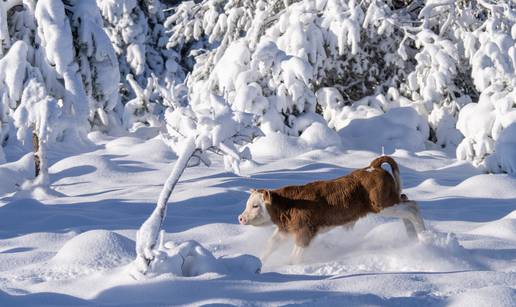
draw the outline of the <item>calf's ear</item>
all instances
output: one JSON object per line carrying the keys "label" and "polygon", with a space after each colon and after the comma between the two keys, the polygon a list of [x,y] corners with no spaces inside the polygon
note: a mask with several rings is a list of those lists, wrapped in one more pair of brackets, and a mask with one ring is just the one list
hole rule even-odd
{"label": "calf's ear", "polygon": [[266,203],[271,203],[271,197],[270,190],[263,190],[262,192],[265,204]]}
{"label": "calf's ear", "polygon": [[250,189],[250,193],[253,193],[257,191],[256,189],[252,188]]}

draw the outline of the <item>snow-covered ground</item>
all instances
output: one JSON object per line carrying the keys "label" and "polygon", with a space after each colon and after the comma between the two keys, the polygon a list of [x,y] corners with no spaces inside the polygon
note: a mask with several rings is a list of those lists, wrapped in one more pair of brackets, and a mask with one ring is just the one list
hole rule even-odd
{"label": "snow-covered ground", "polygon": [[366,151],[347,151],[336,148],[294,153],[293,157],[278,159],[255,155],[256,163],[245,162],[241,166],[243,178],[224,171],[223,160],[215,158],[210,168],[202,166],[187,169],[172,195],[165,223],[165,240],[177,243],[195,239],[214,254],[227,269],[223,272],[202,274],[194,277],[180,277],[167,273],[146,279],[134,279],[129,263],[135,258],[135,232],[153,209],[162,185],[169,173],[176,157],[158,138],[147,140],[133,136],[113,138],[93,132],[89,137],[95,145],[81,149],[71,149],[66,153],[49,151],[51,191],[18,191],[26,174],[19,172],[32,163],[30,156],[0,166],[0,306],[35,305],[106,305],[139,306],[189,304],[276,305],[303,304],[314,306],[386,305],[411,306],[452,304],[458,306],[516,306],[516,177],[484,174],[465,162],[458,162],[447,154],[437,151],[410,152],[398,149],[393,155],[401,166],[401,175],[405,194],[420,203],[423,217],[431,230],[426,244],[409,241],[401,221],[371,216],[360,221],[353,230],[335,229],[317,238],[307,252],[303,265],[287,265],[292,242],[272,255],[259,274],[253,274],[251,258],[240,255],[259,255],[273,229],[238,225],[237,216],[243,209],[250,188],[272,188],[341,176],[355,168],[366,166],[377,154]]}

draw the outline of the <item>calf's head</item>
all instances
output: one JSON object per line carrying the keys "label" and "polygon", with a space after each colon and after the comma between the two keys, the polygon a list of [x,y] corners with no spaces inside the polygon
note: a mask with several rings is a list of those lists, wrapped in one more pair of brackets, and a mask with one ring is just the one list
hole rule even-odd
{"label": "calf's head", "polygon": [[270,191],[268,190],[256,190],[252,189],[248,200],[247,201],[245,210],[238,217],[240,224],[244,225],[248,225],[259,226],[266,225],[271,223],[271,219],[266,207],[267,204],[270,204],[271,200]]}

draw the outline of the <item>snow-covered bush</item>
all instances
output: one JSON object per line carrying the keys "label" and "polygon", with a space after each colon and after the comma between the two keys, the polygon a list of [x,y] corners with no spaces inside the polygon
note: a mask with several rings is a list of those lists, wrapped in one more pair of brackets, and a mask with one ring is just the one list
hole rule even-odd
{"label": "snow-covered bush", "polygon": [[129,130],[134,130],[141,126],[150,126],[159,127],[161,124],[158,114],[159,112],[155,111],[158,107],[158,105],[152,102],[153,95],[155,90],[155,77],[148,78],[146,89],[141,88],[130,73],[127,77],[128,82],[136,96],[136,97],[126,103],[124,107],[124,111],[122,119],[125,128]]}

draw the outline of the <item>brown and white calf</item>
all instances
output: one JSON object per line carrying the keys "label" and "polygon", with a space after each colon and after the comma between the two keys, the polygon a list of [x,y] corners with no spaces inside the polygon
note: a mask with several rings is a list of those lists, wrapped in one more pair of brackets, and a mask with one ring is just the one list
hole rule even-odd
{"label": "brown and white calf", "polygon": [[[272,190],[252,190],[244,211],[239,217],[239,222],[244,225],[263,226],[273,224],[277,227],[261,257],[263,263],[288,235],[293,235],[295,244],[291,257],[291,263],[297,263],[301,261],[303,251],[317,234],[338,226],[352,227],[358,219],[372,213],[402,218],[409,237],[415,237],[426,229],[420,214],[417,203],[408,199],[401,191],[401,185],[397,163],[391,157],[383,156],[373,160],[368,167],[356,170],[345,176],[326,181],[318,181],[299,186],[289,186]],[[390,164],[392,175],[381,167],[383,163]]]}

